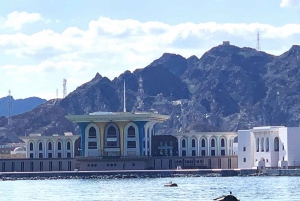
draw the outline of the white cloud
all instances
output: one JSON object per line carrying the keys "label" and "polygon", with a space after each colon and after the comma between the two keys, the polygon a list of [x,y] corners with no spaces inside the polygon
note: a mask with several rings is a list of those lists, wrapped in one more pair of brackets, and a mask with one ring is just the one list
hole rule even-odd
{"label": "white cloud", "polygon": [[282,0],[280,4],[280,7],[300,7],[300,0]]}
{"label": "white cloud", "polygon": [[14,29],[15,30],[20,30],[24,24],[36,22],[37,21],[42,20],[42,18],[40,14],[38,13],[31,13],[14,11],[14,12],[11,13],[7,15],[7,18],[3,25],[5,27],[10,27]]}
{"label": "white cloud", "polygon": [[[256,23],[222,24],[211,22],[197,24],[189,22],[175,25],[171,25],[159,22],[142,22],[135,20],[114,20],[109,18],[101,17],[99,19],[90,22],[87,30],[83,30],[76,27],[69,27],[61,33],[57,33],[50,29],[40,31],[30,35],[22,33],[12,34],[0,34],[0,53],[7,58],[6,63],[0,63],[0,74],[11,77],[2,81],[0,91],[7,91],[13,83],[19,97],[24,97],[44,93],[44,98],[56,98],[56,88],[62,88],[62,78],[68,78],[68,92],[73,91],[80,85],[94,77],[97,72],[112,79],[126,70],[134,70],[146,66],[166,52],[175,53],[187,57],[194,55],[200,57],[204,52],[217,45],[221,44],[223,40],[230,40],[232,45],[256,47],[256,32],[260,31],[262,51],[266,49],[268,53],[282,53],[293,45],[299,43],[300,24],[289,24],[282,26],[274,26]],[[1,98],[6,94],[0,94]]]}

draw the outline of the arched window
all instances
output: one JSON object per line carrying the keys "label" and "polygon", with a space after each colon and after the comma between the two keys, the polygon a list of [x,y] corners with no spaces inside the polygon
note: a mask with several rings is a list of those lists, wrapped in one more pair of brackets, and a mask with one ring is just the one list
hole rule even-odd
{"label": "arched window", "polygon": [[33,151],[33,142],[31,142],[30,145],[30,151]]}
{"label": "arched window", "polygon": [[186,140],[184,139],[182,139],[182,147],[186,147]]}
{"label": "arched window", "polygon": [[62,147],[61,144],[62,146],[61,142],[58,142],[58,150],[61,150],[62,148]]}
{"label": "arched window", "polygon": [[215,139],[211,139],[211,147],[215,147]]}
{"label": "arched window", "polygon": [[261,138],[261,151],[264,152],[264,138]]}
{"label": "arched window", "polygon": [[225,139],[222,138],[221,141],[221,147],[225,147]]}
{"label": "arched window", "polygon": [[266,141],[266,152],[269,152],[269,138],[267,136]]}
{"label": "arched window", "polygon": [[277,137],[275,137],[274,142],[274,151],[279,151],[279,138]]}
{"label": "arched window", "polygon": [[92,138],[96,138],[96,129],[93,127],[92,126],[89,130],[89,136],[87,137]]}
{"label": "arched window", "polygon": [[117,136],[115,127],[111,126],[108,128],[108,130],[107,137],[110,138],[118,137]]}
{"label": "arched window", "polygon": [[203,147],[207,146],[205,144],[205,139],[202,139],[201,144],[202,148]]}
{"label": "arched window", "polygon": [[67,150],[71,150],[71,143],[69,142],[67,142]]}
{"label": "arched window", "polygon": [[206,149],[205,151],[206,147],[205,149],[206,145],[206,140],[204,139],[202,139],[201,142],[200,152],[201,156],[205,156],[206,154]]}
{"label": "arched window", "polygon": [[259,152],[259,138],[257,138],[256,141],[256,152]]}
{"label": "arched window", "polygon": [[133,126],[130,126],[128,129],[128,138],[135,138],[135,130]]}
{"label": "arched window", "polygon": [[41,141],[39,144],[39,150],[43,150],[43,145]]}
{"label": "arched window", "polygon": [[[113,123],[108,123],[110,124],[106,125],[104,133],[104,146],[107,148],[120,148],[120,133],[119,129],[117,125]],[[104,155],[106,154],[110,154],[115,151],[108,150],[110,151],[105,151]],[[117,153],[118,154],[120,154],[120,152]],[[116,154],[116,153],[112,153],[115,154]]]}
{"label": "arched window", "polygon": [[194,139],[192,139],[192,147],[196,147],[196,140]]}
{"label": "arched window", "polygon": [[48,150],[52,150],[52,142],[48,142]]}

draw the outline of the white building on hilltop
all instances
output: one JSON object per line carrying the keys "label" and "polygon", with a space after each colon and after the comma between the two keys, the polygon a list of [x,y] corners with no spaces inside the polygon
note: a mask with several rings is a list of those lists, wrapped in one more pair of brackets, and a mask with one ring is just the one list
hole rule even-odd
{"label": "white building on hilltop", "polygon": [[300,166],[300,154],[299,150],[300,144],[300,127],[269,126],[263,127],[255,127],[249,130],[238,130],[238,168],[243,169],[247,169],[256,168],[260,169],[269,168],[286,168],[291,167]]}

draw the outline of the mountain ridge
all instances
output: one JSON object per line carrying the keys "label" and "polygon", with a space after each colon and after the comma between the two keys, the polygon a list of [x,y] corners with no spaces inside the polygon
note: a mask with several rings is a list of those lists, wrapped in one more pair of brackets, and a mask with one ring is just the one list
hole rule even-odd
{"label": "mountain ridge", "polygon": [[[10,139],[16,140],[18,136],[28,132],[38,131],[44,135],[50,135],[54,133],[62,134],[68,131],[79,133],[78,127],[65,119],[64,114],[86,114],[96,111],[104,111],[119,112],[123,111],[123,84],[126,83],[126,107],[128,112],[132,111],[135,106],[139,78],[143,78],[144,96],[144,111],[156,111],[162,114],[170,115],[170,119],[164,123],[157,126],[158,132],[162,134],[195,131],[236,131],[240,129],[247,129],[254,126],[272,125],[299,126],[300,122],[299,114],[300,110],[298,102],[300,94],[300,46],[296,45],[291,47],[288,51],[278,56],[273,55],[247,47],[242,48],[231,45],[220,45],[210,49],[200,58],[193,56],[185,58],[177,54],[166,53],[145,67],[132,72],[126,71],[112,80],[102,76],[98,73],[88,82],[80,86],[66,97],[53,106],[40,106],[27,113],[12,118],[13,122],[7,129],[5,135]],[[32,119],[32,122],[22,122],[21,119]],[[5,120],[0,119],[0,123],[5,124]],[[21,128],[19,120],[23,124]]]}
{"label": "mountain ridge", "polygon": [[3,116],[7,117],[8,115],[8,109],[9,97],[11,100],[11,112],[10,110],[11,115],[15,115],[23,113],[28,111],[31,110],[37,106],[46,102],[46,100],[38,97],[30,97],[22,99],[14,99],[13,96],[8,96],[0,98],[0,116]]}

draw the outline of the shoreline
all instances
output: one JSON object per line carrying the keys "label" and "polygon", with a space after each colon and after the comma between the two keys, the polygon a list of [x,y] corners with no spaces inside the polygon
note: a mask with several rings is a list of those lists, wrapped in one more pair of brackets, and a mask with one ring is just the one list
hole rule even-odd
{"label": "shoreline", "polygon": [[[220,177],[237,176],[241,175],[241,170],[223,169],[183,169],[179,170],[122,170],[100,171],[80,171],[76,170],[72,171],[62,171],[28,172],[0,172],[0,179],[4,181],[7,180],[27,180],[50,179],[110,179],[133,178],[149,178],[172,177]],[[257,172],[252,170],[251,172],[246,172],[249,174]]]}
{"label": "shoreline", "polygon": [[267,169],[259,171],[252,169],[247,170],[235,169],[184,169],[178,170],[121,170],[99,171],[80,171],[76,170],[72,171],[56,171],[34,172],[0,172],[0,180],[4,181],[11,180],[43,180],[50,179],[48,180],[61,179],[117,179],[140,178],[151,178],[174,177],[218,177],[249,176],[300,176],[300,169]]}

